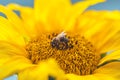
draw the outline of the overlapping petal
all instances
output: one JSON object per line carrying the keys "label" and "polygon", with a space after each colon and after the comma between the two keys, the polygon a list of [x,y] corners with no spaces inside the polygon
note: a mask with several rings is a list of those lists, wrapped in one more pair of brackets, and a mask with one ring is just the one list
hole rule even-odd
{"label": "overlapping petal", "polygon": [[120,40],[119,32],[120,34],[119,30],[120,32],[119,23],[120,19],[119,15],[120,17],[120,12],[118,11],[95,11],[92,10],[84,12],[84,14],[82,14],[77,22],[78,24],[75,25],[77,26],[75,30],[78,31],[76,30],[80,30],[80,33],[83,35],[93,43],[98,50],[99,53],[103,53],[111,50],[115,50],[120,49],[120,46],[116,44],[119,44],[119,38]]}
{"label": "overlapping petal", "polygon": [[64,73],[59,67],[53,59],[48,59],[50,60],[42,61],[37,65],[34,67],[29,68],[22,71],[23,72],[18,73],[18,76],[19,80],[55,80],[53,79],[61,80],[65,80]]}
{"label": "overlapping petal", "polygon": [[17,31],[13,24],[10,23],[6,18],[2,17],[0,17],[0,31],[1,29],[0,34],[0,40],[9,41],[9,42],[23,46],[25,45],[24,37],[22,36],[18,30]]}
{"label": "overlapping petal", "polygon": [[[114,63],[110,63],[97,69],[95,72],[96,76],[99,77],[100,80],[119,80],[120,78],[120,62],[112,62]],[[101,76],[100,74],[105,75],[109,76],[107,77]]]}
{"label": "overlapping petal", "polygon": [[20,12],[20,16],[24,26],[25,31],[27,32],[30,37],[32,37],[36,35],[37,33],[35,25],[34,14],[33,8],[28,7],[19,5],[17,4],[8,4],[7,7],[8,8],[11,10],[15,10]]}
{"label": "overlapping petal", "polygon": [[2,80],[7,77],[16,73],[18,73],[23,70],[32,66],[34,65],[32,64],[31,64],[29,60],[24,57],[18,56],[14,57],[13,57],[7,61],[2,65],[0,67],[0,76],[1,74],[0,79]]}
{"label": "overlapping petal", "polygon": [[20,47],[10,43],[3,41],[1,41],[0,44],[0,80],[2,80],[2,79],[11,75],[19,72],[20,71],[33,65],[30,61],[30,59],[29,61],[26,57],[27,55],[25,51]]}
{"label": "overlapping petal", "polygon": [[13,12],[13,11],[6,7],[2,5],[0,5],[0,12],[1,12],[6,15],[7,19],[13,24],[15,28],[21,31],[21,35],[22,34],[26,33],[24,29],[24,26],[22,29],[21,26],[23,26],[23,25],[22,20],[17,16],[18,15]]}
{"label": "overlapping petal", "polygon": [[100,65],[105,62],[113,60],[118,60],[119,62],[120,58],[120,50],[115,50],[117,51],[112,51],[111,53],[107,55],[103,58],[100,60],[99,65]]}
{"label": "overlapping petal", "polygon": [[[66,18],[67,18],[66,21],[65,27],[66,25],[65,30],[70,30],[74,28],[75,25],[76,27],[76,22],[80,17],[80,16],[88,7],[101,2],[104,2],[106,0],[83,0],[85,1],[81,1],[74,4],[72,6],[68,12]],[[83,4],[84,4],[84,5],[83,6]]]}
{"label": "overlapping petal", "polygon": [[80,75],[71,74],[67,74],[66,76],[68,80],[118,80],[116,79],[115,79],[112,77],[108,75],[102,74],[97,73],[97,74],[88,75],[78,76]]}

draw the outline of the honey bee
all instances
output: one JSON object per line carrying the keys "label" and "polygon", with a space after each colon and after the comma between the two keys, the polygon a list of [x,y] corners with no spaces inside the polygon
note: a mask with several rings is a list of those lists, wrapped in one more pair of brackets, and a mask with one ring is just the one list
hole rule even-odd
{"label": "honey bee", "polygon": [[68,43],[69,41],[66,37],[66,33],[64,32],[62,32],[59,34],[54,38],[53,39],[51,42],[51,46],[54,48],[56,48],[60,50],[64,50],[68,48]]}

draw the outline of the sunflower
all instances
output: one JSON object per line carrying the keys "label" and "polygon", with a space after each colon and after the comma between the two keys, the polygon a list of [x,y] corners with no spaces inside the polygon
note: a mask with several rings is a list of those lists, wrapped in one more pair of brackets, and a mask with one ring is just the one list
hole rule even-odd
{"label": "sunflower", "polygon": [[[6,17],[0,16],[0,73],[0,80],[2,80],[5,78],[14,74],[17,74],[19,80],[119,80],[120,78],[120,47],[119,43],[120,39],[120,11],[109,11],[103,10],[105,11],[86,10],[89,6],[105,1],[103,0],[85,0],[72,4],[70,0],[34,0],[34,8],[23,6],[16,4],[9,4],[6,6],[0,5],[0,10]],[[18,15],[13,11],[20,11],[20,15]]]}

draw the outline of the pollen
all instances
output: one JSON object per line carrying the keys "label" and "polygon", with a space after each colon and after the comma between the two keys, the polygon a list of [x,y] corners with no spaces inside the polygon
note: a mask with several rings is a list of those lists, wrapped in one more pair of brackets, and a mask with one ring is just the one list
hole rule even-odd
{"label": "pollen", "polygon": [[62,34],[60,37],[57,36],[61,34],[59,33],[55,32],[57,33],[44,33],[37,37],[32,39],[26,46],[26,50],[28,51],[28,58],[33,62],[31,63],[36,64],[41,61],[44,60],[51,58],[54,58],[57,62],[61,69],[65,71],[65,73],[71,73],[79,75],[85,75],[92,74],[97,67],[97,66],[99,62],[100,57],[97,53],[96,55],[96,50],[94,46],[93,46],[91,42],[90,42],[84,37],[79,34],[78,34],[67,33],[67,35]]}

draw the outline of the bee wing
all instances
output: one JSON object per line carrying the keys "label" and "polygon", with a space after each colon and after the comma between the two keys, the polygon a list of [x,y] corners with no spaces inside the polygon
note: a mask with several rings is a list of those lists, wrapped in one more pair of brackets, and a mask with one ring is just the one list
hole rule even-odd
{"label": "bee wing", "polygon": [[65,31],[61,32],[60,34],[58,34],[56,38],[59,39],[62,37],[65,37],[66,35]]}

